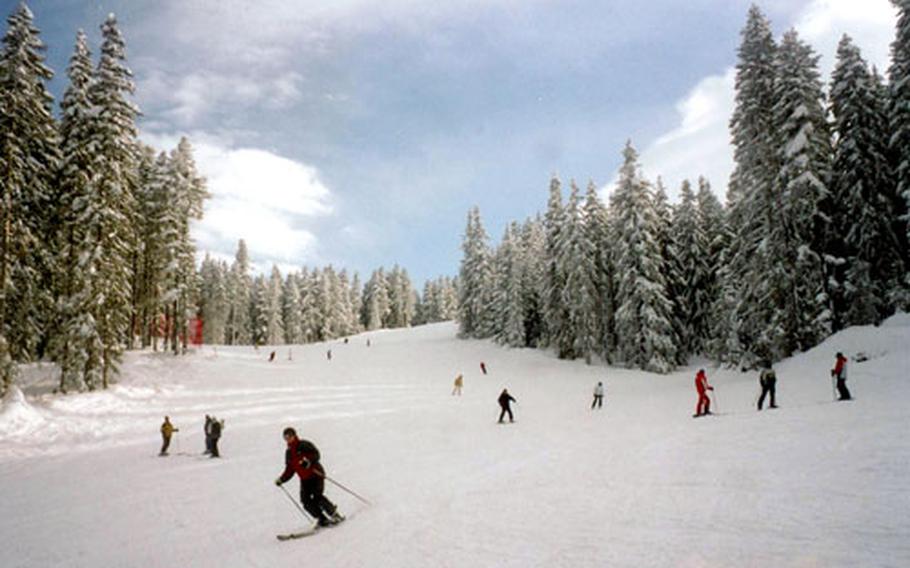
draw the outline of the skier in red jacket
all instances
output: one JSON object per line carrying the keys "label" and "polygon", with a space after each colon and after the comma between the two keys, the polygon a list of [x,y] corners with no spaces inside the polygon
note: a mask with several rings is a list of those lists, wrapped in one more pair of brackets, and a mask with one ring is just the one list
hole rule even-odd
{"label": "skier in red jacket", "polygon": [[695,380],[695,384],[698,394],[698,399],[695,417],[711,414],[710,409],[710,399],[707,395],[706,391],[709,390],[713,391],[715,389],[708,384],[707,378],[704,369],[700,369],[697,374]]}
{"label": "skier in red jacket", "polygon": [[275,484],[279,486],[290,479],[296,473],[300,479],[300,498],[305,510],[317,520],[319,526],[328,526],[339,523],[343,518],[337,511],[337,506],[324,496],[325,471],[319,462],[320,454],[317,448],[310,441],[298,439],[296,431],[289,427],[282,432],[288,448],[285,455],[286,468],[280,477],[275,480]]}
{"label": "skier in red jacket", "polygon": [[851,396],[850,392],[846,386],[847,372],[847,364],[848,360],[841,352],[837,352],[836,357],[836,362],[835,367],[831,370],[831,374],[836,380],[836,386],[839,396],[838,400],[843,401],[851,400]]}

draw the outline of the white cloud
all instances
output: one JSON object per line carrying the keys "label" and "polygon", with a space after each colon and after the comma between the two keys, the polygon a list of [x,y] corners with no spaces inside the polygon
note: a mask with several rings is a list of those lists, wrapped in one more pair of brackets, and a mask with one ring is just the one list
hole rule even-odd
{"label": "white cloud", "polygon": [[[193,226],[193,234],[200,252],[209,251],[220,256],[233,255],[238,239],[245,239],[252,257],[268,266],[272,263],[297,264],[314,257],[317,237],[304,226],[315,217],[332,215],[332,192],[323,184],[315,168],[261,149],[234,147],[230,141],[209,135],[197,133],[189,137],[193,146],[198,169],[206,177],[212,198],[206,202],[204,218]],[[143,134],[143,139],[158,149],[166,150],[174,147],[179,139],[178,135]]]}
{"label": "white cloud", "polygon": [[[641,152],[642,169],[653,179],[659,174],[663,177],[669,195],[674,200],[683,179],[695,180],[700,175],[705,175],[712,183],[713,190],[722,198],[733,166],[733,149],[730,143],[728,124],[734,108],[734,89],[735,69],[730,67],[723,74],[709,76],[701,80],[676,106],[680,119],[679,125],[661,136]],[[865,58],[884,72],[888,65],[889,45],[893,38],[897,13],[888,0],[814,0],[796,16],[794,25],[803,39],[809,42],[822,57],[821,64],[822,79],[827,81],[834,64],[837,43],[845,32],[850,35],[862,50]]]}

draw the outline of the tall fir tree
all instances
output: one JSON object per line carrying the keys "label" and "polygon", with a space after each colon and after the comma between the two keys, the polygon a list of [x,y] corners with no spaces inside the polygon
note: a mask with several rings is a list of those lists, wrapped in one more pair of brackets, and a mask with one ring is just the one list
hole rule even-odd
{"label": "tall fir tree", "polygon": [[0,312],[0,389],[4,391],[13,379],[14,369],[10,361],[27,361],[38,355],[46,338],[45,331],[52,314],[50,256],[53,240],[54,182],[59,160],[57,128],[51,112],[52,98],[46,86],[53,74],[44,63],[43,45],[29,9],[23,3],[7,18],[8,26],[0,52],[0,168],[4,172],[0,179]]}
{"label": "tall fir tree", "polygon": [[827,270],[823,258],[830,234],[829,223],[833,206],[829,189],[832,152],[821,84],[817,67],[818,55],[791,30],[785,34],[777,53],[773,112],[779,167],[774,199],[776,219],[766,227],[765,240],[766,254],[770,254],[769,272],[763,275],[770,295],[771,312],[767,317],[767,333],[758,334],[760,339],[752,349],[759,357],[779,359],[814,346],[831,332],[831,309],[827,286]]}
{"label": "tall fir tree", "polygon": [[562,358],[584,358],[589,365],[597,352],[600,342],[598,335],[598,291],[596,286],[597,270],[596,245],[590,240],[586,227],[586,222],[580,202],[579,190],[574,181],[570,185],[570,194],[565,210],[563,229],[560,234],[557,262],[559,272],[565,275],[565,281],[560,302],[565,306],[566,324],[562,331],[565,335],[558,335],[556,343],[558,355]]}
{"label": "tall fir tree", "polygon": [[749,366],[757,364],[759,344],[767,346],[769,341],[760,339],[768,336],[771,305],[767,288],[770,284],[767,277],[774,263],[769,251],[761,245],[772,225],[778,222],[775,214],[778,210],[775,190],[780,169],[778,165],[778,145],[774,135],[774,106],[777,47],[774,41],[769,22],[756,6],[751,6],[742,35],[742,42],[739,48],[735,88],[735,107],[730,126],[734,150],[734,169],[728,187],[728,220],[731,238],[726,253],[724,272],[724,291],[718,308],[733,311],[715,316],[728,323],[725,327],[735,335],[717,343],[723,346],[724,360]]}
{"label": "tall fir tree", "polygon": [[102,35],[101,56],[89,94],[97,115],[92,140],[94,150],[92,190],[97,204],[85,219],[97,248],[94,270],[105,286],[94,289],[95,316],[102,345],[102,386],[106,388],[117,368],[130,332],[132,291],[131,287],[136,235],[134,228],[136,208],[134,191],[137,181],[137,131],[134,123],[139,110],[129,99],[134,90],[131,71],[125,65],[125,43],[117,25],[116,19],[111,13],[101,27]]}
{"label": "tall fir tree", "polygon": [[616,330],[618,338],[618,357],[628,366],[665,374],[673,369],[676,357],[670,318],[672,305],[666,294],[666,287],[661,266],[663,261],[658,240],[658,222],[649,185],[639,172],[638,156],[631,143],[627,143],[617,186],[611,201],[616,217],[616,251],[617,297]]}
{"label": "tall fir tree", "polygon": [[831,228],[831,246],[828,252],[832,257],[834,287],[832,291],[835,330],[845,326],[878,323],[892,312],[893,302],[889,301],[894,291],[902,288],[905,271],[901,254],[900,237],[893,224],[899,216],[899,200],[889,164],[887,109],[881,96],[881,85],[862,57],[859,49],[846,34],[839,43],[830,92],[830,111],[836,143],[834,150],[833,177],[831,184],[832,198],[836,205],[832,213]]}
{"label": "tall fir tree", "polygon": [[[888,72],[890,91],[888,114],[891,158],[896,184],[895,193],[903,201],[893,204],[899,213],[894,222],[894,229],[900,240],[903,261],[906,266],[910,266],[910,212],[910,144],[910,0],[892,0],[898,11],[898,18],[895,38],[891,45],[891,64]],[[910,309],[910,299],[904,294],[896,300],[903,309]],[[905,270],[903,285],[910,289],[910,271]]]}
{"label": "tall fir tree", "polygon": [[489,247],[487,234],[482,224],[479,209],[475,207],[469,211],[466,229],[462,245],[463,255],[459,272],[460,287],[459,294],[459,334],[464,337],[484,337],[488,336],[490,315],[487,311],[489,304],[488,298],[490,293],[489,286],[492,280],[491,252]]}
{"label": "tall fir tree", "polygon": [[566,308],[562,301],[563,289],[565,285],[565,276],[558,262],[559,252],[559,245],[565,225],[565,213],[562,201],[562,194],[560,180],[554,175],[550,182],[548,203],[544,219],[545,241],[545,258],[546,265],[543,284],[544,288],[544,307],[545,345],[556,347],[558,354],[560,349],[557,345],[558,338],[566,336],[567,317]]}

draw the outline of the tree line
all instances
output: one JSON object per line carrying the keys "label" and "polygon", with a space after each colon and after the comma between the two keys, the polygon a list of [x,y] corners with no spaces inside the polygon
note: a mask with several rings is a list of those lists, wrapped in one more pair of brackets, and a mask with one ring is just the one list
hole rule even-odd
{"label": "tree line", "polygon": [[283,275],[274,265],[269,275],[252,276],[249,255],[245,242],[240,240],[233,263],[205,256],[199,272],[200,284],[198,312],[202,322],[203,339],[206,344],[245,345],[274,345],[319,342],[347,336],[366,330],[403,327],[453,319],[457,300],[455,281],[447,276],[427,281],[420,296],[414,289],[407,270],[396,265],[390,270],[379,268],[373,271],[369,279],[362,286],[358,274],[349,275],[346,269],[338,270],[332,266],[306,268]]}
{"label": "tree line", "polygon": [[552,178],[546,214],[507,226],[499,245],[491,248],[477,209],[469,211],[460,270],[460,334],[469,337],[491,337],[507,346],[552,348],[561,359],[601,357],[610,362],[664,374],[698,354],[745,369],[811,348],[832,333],[849,325],[877,324],[897,310],[910,307],[907,205],[910,201],[910,0],[901,0],[888,82],[869,66],[848,35],[841,40],[829,88],[825,93],[815,52],[791,29],[777,42],[763,13],[755,5],[750,9],[738,53],[735,108],[730,124],[735,164],[723,206],[714,196],[706,179],[699,179],[696,191],[687,180],[681,186],[679,203],[670,205],[660,179],[653,183],[642,176],[637,153],[630,141],[625,148],[617,184],[605,204],[591,182],[584,196],[573,181],[566,201],[558,178]]}

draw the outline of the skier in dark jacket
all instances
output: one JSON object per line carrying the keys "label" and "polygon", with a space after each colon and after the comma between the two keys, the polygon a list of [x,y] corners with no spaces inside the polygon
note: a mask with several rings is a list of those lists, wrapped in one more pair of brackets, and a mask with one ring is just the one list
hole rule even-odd
{"label": "skier in dark jacket", "polygon": [[831,375],[836,378],[836,386],[839,396],[838,400],[842,401],[851,400],[851,392],[846,388],[847,370],[847,359],[840,351],[836,355],[836,362],[835,366],[831,371]]}
{"label": "skier in dark jacket", "polygon": [[776,375],[772,367],[772,363],[769,361],[765,361],[764,367],[760,374],[760,384],[762,391],[757,403],[758,409],[761,412],[766,395],[770,395],[770,401],[769,408],[778,408],[775,401]]}
{"label": "skier in dark jacket", "polygon": [[518,402],[508,393],[507,389],[504,389],[498,398],[498,402],[501,408],[501,413],[498,422],[502,423],[506,413],[509,417],[509,422],[514,422],[512,412],[510,406],[510,402]]}
{"label": "skier in dark jacket", "polygon": [[315,445],[308,441],[299,439],[296,432],[292,427],[284,428],[283,436],[287,444],[287,449],[285,455],[285,471],[275,480],[275,484],[279,486],[291,479],[295,473],[300,479],[300,498],[305,510],[317,520],[319,526],[328,526],[340,522],[344,518],[338,513],[336,505],[324,496],[325,471],[320,463],[320,454]]}
{"label": "skier in dark jacket", "polygon": [[218,448],[218,444],[224,425],[224,420],[218,420],[213,416],[211,420],[210,431],[211,442],[210,445],[210,453],[212,458],[216,458],[220,457]]}

